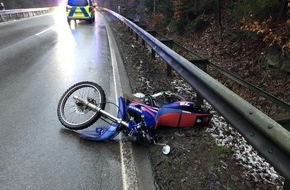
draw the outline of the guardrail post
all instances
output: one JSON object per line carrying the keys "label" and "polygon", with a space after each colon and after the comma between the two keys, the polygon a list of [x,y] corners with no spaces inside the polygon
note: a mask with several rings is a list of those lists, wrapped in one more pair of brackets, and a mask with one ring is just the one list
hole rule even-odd
{"label": "guardrail post", "polygon": [[[172,40],[164,39],[159,41],[161,41],[161,42],[171,49],[173,48],[174,41]],[[169,64],[165,64],[167,65],[167,76],[171,76],[172,72],[172,69]]]}
{"label": "guardrail post", "polygon": [[[138,27],[140,27],[145,30],[146,30],[147,26],[146,28],[146,25],[141,25]],[[145,46],[145,42],[142,38],[142,45]]]}
{"label": "guardrail post", "polygon": [[[206,72],[207,69],[208,59],[193,59],[195,60],[191,60],[189,61],[197,66],[197,67]],[[203,105],[203,100],[204,100],[202,96],[198,93],[197,94],[197,98],[196,96],[197,104],[199,105]]]}
{"label": "guardrail post", "polygon": [[0,15],[0,22],[4,22],[5,20],[3,15],[1,13]]}
{"label": "guardrail post", "polygon": [[[153,31],[149,30],[151,31],[146,31],[154,37],[156,37],[157,32],[152,30]],[[154,60],[155,58],[156,53],[155,52],[152,48],[151,50],[151,55]]]}
{"label": "guardrail post", "polygon": [[139,37],[137,33],[135,33],[135,38],[137,42],[139,39]]}
{"label": "guardrail post", "polygon": [[[136,32],[135,34],[135,38],[137,42],[139,40],[139,36]],[[133,21],[135,24],[139,26],[139,21]]]}
{"label": "guardrail post", "polygon": [[206,72],[208,63],[208,59],[192,59],[194,60],[189,60],[189,61],[197,66],[197,67]]}
{"label": "guardrail post", "polygon": [[283,126],[285,129],[290,130],[290,113],[286,114],[274,115],[273,118],[276,122]]}
{"label": "guardrail post", "polygon": [[131,34],[129,35],[133,35],[133,30],[129,27],[128,28],[128,32]]}
{"label": "guardrail post", "polygon": [[[132,30],[130,26],[128,26],[128,31],[132,36],[133,34],[133,28]],[[129,20],[133,22],[133,19],[127,18]]]}

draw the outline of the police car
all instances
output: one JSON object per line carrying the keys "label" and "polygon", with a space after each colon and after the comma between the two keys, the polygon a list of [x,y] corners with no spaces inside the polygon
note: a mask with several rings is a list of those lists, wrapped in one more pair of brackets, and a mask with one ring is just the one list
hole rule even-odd
{"label": "police car", "polygon": [[93,4],[92,0],[68,0],[67,2],[66,9],[67,21],[70,23],[71,20],[87,20],[91,23],[93,23],[95,19],[95,4]]}

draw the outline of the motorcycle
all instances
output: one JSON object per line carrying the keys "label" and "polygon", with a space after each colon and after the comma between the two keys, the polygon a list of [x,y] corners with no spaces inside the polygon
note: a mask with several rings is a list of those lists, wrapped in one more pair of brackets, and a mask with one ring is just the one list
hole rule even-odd
{"label": "motorcycle", "polygon": [[[95,141],[101,141],[112,140],[121,132],[130,140],[136,143],[146,144],[157,143],[159,137],[153,133],[157,128],[164,127],[181,127],[188,128],[199,125],[204,126],[210,122],[211,116],[209,112],[204,110],[193,102],[186,101],[182,96],[169,91],[162,91],[149,96],[142,93],[137,93],[132,95],[126,94],[118,98],[118,106],[117,117],[105,111],[106,102],[106,98],[103,88],[96,83],[88,81],[84,81],[71,86],[62,96],[59,101],[57,108],[57,113],[59,121],[67,128],[73,130],[81,130],[87,128],[95,123],[100,118],[110,124],[106,127],[97,127],[92,131],[81,131],[79,135],[83,138]],[[170,152],[170,147],[166,144],[163,148],[165,154]]]}

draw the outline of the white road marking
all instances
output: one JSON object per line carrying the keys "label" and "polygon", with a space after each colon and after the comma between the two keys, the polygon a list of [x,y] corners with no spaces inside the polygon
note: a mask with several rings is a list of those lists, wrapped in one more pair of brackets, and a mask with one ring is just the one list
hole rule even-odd
{"label": "white road marking", "polygon": [[[138,190],[138,184],[136,175],[136,171],[131,144],[132,143],[124,143],[120,138],[120,150],[121,164],[122,176],[123,186],[123,190]],[[110,49],[113,74],[114,81],[116,102],[118,102],[118,96],[119,98],[118,92],[122,92],[120,81],[120,78],[118,70],[117,60],[115,51],[113,47],[117,46],[112,44],[114,44],[113,40],[109,37],[112,36],[112,32],[109,27],[107,22],[105,20],[105,23],[107,30],[109,45]]]}
{"label": "white road marking", "polygon": [[52,29],[54,27],[50,27],[36,34],[35,35],[37,36],[42,34]]}

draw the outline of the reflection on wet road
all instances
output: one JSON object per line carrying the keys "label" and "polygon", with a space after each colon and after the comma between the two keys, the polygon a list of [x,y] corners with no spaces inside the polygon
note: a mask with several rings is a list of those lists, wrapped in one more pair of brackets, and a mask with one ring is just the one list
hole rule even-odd
{"label": "reflection on wet road", "polygon": [[[111,92],[115,89],[112,80],[112,67],[106,29],[103,18],[100,14],[96,14],[96,22],[91,24],[84,21],[68,24],[62,12],[18,21],[14,21],[0,25],[0,108],[0,168],[0,183],[1,189],[15,190],[22,189],[106,189],[110,190],[122,188],[122,181],[119,150],[119,141],[99,143],[81,140],[76,133],[63,128],[57,118],[56,113],[57,104],[62,94],[68,87],[77,82],[88,80],[96,82],[104,88],[108,100],[115,100],[115,96]],[[108,111],[114,111],[115,107],[108,107]]]}

